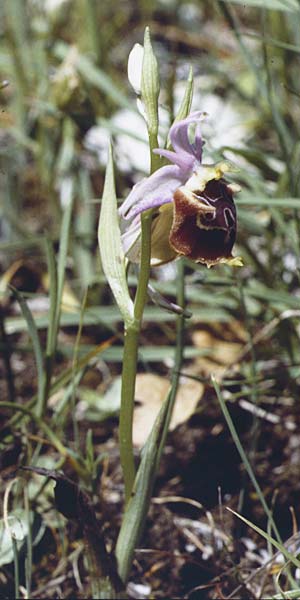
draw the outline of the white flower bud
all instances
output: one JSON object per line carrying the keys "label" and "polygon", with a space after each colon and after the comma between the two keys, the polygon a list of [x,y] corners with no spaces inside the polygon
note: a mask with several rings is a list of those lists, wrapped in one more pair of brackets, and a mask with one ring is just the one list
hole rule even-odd
{"label": "white flower bud", "polygon": [[142,69],[144,53],[144,47],[140,44],[136,43],[133,47],[129,55],[128,62],[128,79],[136,94],[141,94]]}

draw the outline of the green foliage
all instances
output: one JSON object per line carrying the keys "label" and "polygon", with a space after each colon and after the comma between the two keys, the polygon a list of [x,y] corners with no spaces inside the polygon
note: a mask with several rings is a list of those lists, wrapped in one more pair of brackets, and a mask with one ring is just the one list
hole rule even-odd
{"label": "green foliage", "polygon": [[117,207],[117,201],[114,184],[113,165],[112,152],[110,147],[108,163],[102,201],[98,232],[98,240],[101,256],[103,269],[127,328],[134,319],[133,303],[130,297],[126,277],[126,267],[125,258],[122,246]]}
{"label": "green foliage", "polygon": [[[167,371],[175,342],[187,360],[212,356],[213,348],[195,348],[192,336],[196,329],[219,325],[224,337],[230,323],[238,332],[241,322],[247,339],[238,363],[216,387],[225,418],[268,519],[272,520],[253,465],[248,459],[248,448],[242,446],[226,406],[228,398],[235,405],[245,396],[254,407],[263,402],[272,408],[283,397],[293,415],[297,415],[300,354],[299,335],[300,188],[299,99],[299,2],[295,0],[222,0],[216,3],[198,2],[140,3],[137,12],[133,2],[114,3],[70,0],[48,13],[45,1],[5,0],[0,8],[3,26],[0,41],[1,78],[10,84],[0,84],[1,124],[0,164],[1,226],[0,334],[4,360],[4,382],[9,390],[9,403],[2,399],[1,410],[6,411],[3,449],[20,437],[25,440],[23,462],[41,465],[47,451],[53,454],[56,468],[66,465],[93,492],[99,495],[99,482],[105,457],[93,447],[93,426],[118,415],[120,400],[120,371],[123,359],[121,319],[144,331],[135,355],[143,369]],[[133,43],[141,41],[145,25],[149,26],[145,34],[144,74],[142,84],[151,148],[166,137],[170,122],[188,115],[191,106],[211,112],[210,128],[204,129],[206,158],[229,159],[240,168],[231,178],[243,188],[236,201],[239,219],[238,248],[246,266],[237,274],[225,266],[208,271],[192,263],[185,264],[185,301],[193,317],[184,323],[188,340],[184,349],[175,324],[182,318],[149,303],[144,310],[147,285],[139,289],[136,274],[127,270],[118,229],[117,203],[142,176],[136,162],[143,146],[124,152],[131,165],[124,169],[123,139],[146,145],[145,131],[130,121],[138,112],[126,78],[126,60]],[[130,499],[117,546],[125,579],[144,521],[157,466],[157,434],[163,414],[165,430],[168,420],[166,404],[146,445],[134,485],[139,494]],[[21,522],[29,560],[31,543],[28,534],[28,515],[45,509],[49,500],[42,485],[38,485],[30,509],[23,510],[18,492],[14,488],[10,522]],[[98,124],[113,143],[115,163],[114,176],[111,152],[108,161],[87,145],[86,133]],[[151,273],[152,285],[171,300],[177,301],[182,274],[165,282]],[[0,557],[2,565],[18,559],[21,542],[14,545],[6,530]],[[114,380],[113,386],[89,387],[88,376],[95,366]],[[286,560],[299,564],[277,539],[255,526],[258,533],[282,552]],[[22,385],[17,370],[19,360],[30,367]],[[102,261],[97,248],[98,198],[102,199],[99,233]],[[76,416],[85,403],[88,434]],[[129,562],[125,560],[127,536],[132,537]],[[298,589],[287,585],[286,597],[297,597]],[[158,122],[158,107],[162,107],[169,117]],[[265,373],[268,362],[275,364],[269,381]],[[151,171],[162,163],[151,155]],[[284,374],[285,391],[281,393],[280,368]],[[232,391],[228,381],[241,386],[238,392]],[[107,281],[120,308],[114,305]],[[31,571],[26,580],[29,595]],[[234,117],[226,115],[229,106]],[[149,273],[143,270],[145,284]],[[188,16],[192,5],[194,17]]]}
{"label": "green foliage", "polygon": [[242,4],[244,8],[245,7],[255,7],[261,9],[271,9],[275,10],[291,12],[295,12],[295,13],[299,12],[299,5],[296,0],[222,0],[222,1],[230,3]]}

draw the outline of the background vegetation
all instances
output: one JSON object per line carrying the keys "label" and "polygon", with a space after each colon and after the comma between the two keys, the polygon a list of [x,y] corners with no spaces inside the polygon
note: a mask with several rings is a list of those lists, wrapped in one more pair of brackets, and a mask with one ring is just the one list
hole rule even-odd
{"label": "background vegetation", "polygon": [[[1,483],[3,503],[0,554],[2,597],[86,597],[90,592],[90,572],[86,563],[81,524],[72,520],[65,505],[62,516],[53,503],[53,482],[35,473],[20,470],[21,465],[63,470],[72,481],[79,481],[91,494],[109,549],[113,548],[119,527],[123,493],[117,446],[117,422],[123,335],[119,316],[102,273],[97,244],[97,227],[109,136],[113,139],[118,197],[123,199],[136,181],[149,172],[146,132],[127,79],[127,59],[134,42],[142,42],[145,25],[150,28],[161,77],[161,119],[166,133],[182,97],[191,65],[195,76],[193,108],[208,111],[210,118],[203,128],[206,157],[230,159],[239,169],[234,179],[243,187],[237,199],[239,226],[236,254],[242,254],[245,266],[237,271],[222,266],[209,270],[188,261],[184,263],[186,307],[194,314],[186,323],[179,415],[169,436],[149,518],[131,575],[128,593],[131,598],[225,598],[299,597],[298,530],[300,488],[299,481],[299,409],[300,355],[299,337],[300,183],[299,105],[300,5],[299,0],[189,1],[169,0],[101,2],[94,0],[5,0],[0,7],[1,122],[0,137],[1,238],[0,321],[1,347]],[[149,408],[135,425],[139,434],[157,406],[174,361],[175,315],[149,303],[145,315],[140,354],[139,410]],[[153,285],[172,301],[178,295],[176,272],[171,268],[153,271]],[[224,509],[227,505],[267,532],[267,539]],[[271,537],[280,545],[272,550]],[[134,272],[129,281],[135,287]]]}

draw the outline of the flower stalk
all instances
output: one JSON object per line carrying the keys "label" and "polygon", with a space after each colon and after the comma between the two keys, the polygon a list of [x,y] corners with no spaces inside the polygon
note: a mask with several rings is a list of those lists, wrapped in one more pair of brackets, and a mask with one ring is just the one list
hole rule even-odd
{"label": "flower stalk", "polygon": [[[121,404],[119,428],[120,457],[124,480],[125,494],[125,505],[129,501],[132,491],[136,474],[132,436],[136,373],[137,373],[139,334],[141,329],[144,309],[147,299],[147,292],[150,274],[151,252],[152,209],[144,212],[141,217],[140,240],[140,269],[133,311],[134,316],[133,320],[125,322],[125,333],[122,374]],[[153,154],[153,148],[157,147],[159,79],[157,62],[152,49],[149,27],[145,29],[144,50],[142,66],[141,89],[141,95],[145,108],[151,160],[151,174],[160,166],[160,158]]]}
{"label": "flower stalk", "polygon": [[134,305],[134,320],[127,324],[125,331],[122,376],[121,407],[119,428],[120,444],[120,456],[124,479],[125,491],[125,502],[127,503],[130,497],[136,473],[132,440],[132,430],[136,375],[137,369],[139,336],[142,324],[143,313],[147,298],[147,291],[150,274],[151,244],[151,233],[152,211],[150,210],[143,214],[141,221],[141,252],[140,271]]}

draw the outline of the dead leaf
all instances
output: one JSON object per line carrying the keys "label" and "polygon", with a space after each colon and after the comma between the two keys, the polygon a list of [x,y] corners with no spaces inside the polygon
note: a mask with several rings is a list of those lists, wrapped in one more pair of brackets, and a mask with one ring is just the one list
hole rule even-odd
{"label": "dead leaf", "polygon": [[[170,381],[165,377],[153,374],[144,373],[144,374],[137,375],[135,399],[141,404],[135,408],[133,426],[133,441],[136,446],[142,446],[145,442],[151,430],[159,410],[167,395],[170,385]],[[204,386],[199,382],[183,377],[180,382],[179,386],[174,410],[170,426],[171,430],[175,429],[178,425],[186,421],[194,412],[200,398],[203,392]]]}
{"label": "dead leaf", "polygon": [[245,331],[235,323],[231,332],[225,332],[222,338],[221,333],[216,327],[216,331],[212,328],[209,330],[197,330],[193,332],[192,337],[193,342],[196,348],[202,349],[209,349],[210,352],[209,357],[201,357],[195,359],[198,369],[198,375],[200,366],[202,375],[209,377],[213,374],[217,376],[222,376],[228,366],[235,364],[247,337]]}
{"label": "dead leaf", "polygon": [[0,279],[0,293],[1,295],[5,293],[6,292],[11,281],[18,270],[23,264],[23,260],[16,260],[3,274]]}

